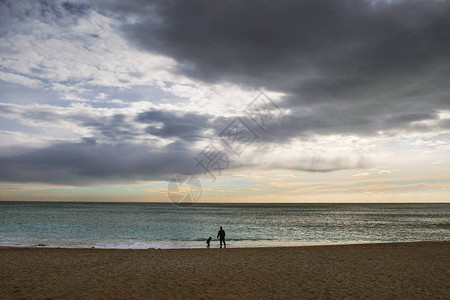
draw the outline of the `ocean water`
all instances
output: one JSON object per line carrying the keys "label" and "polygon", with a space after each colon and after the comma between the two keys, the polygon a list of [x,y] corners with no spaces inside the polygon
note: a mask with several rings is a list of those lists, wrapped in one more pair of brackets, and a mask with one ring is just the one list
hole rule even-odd
{"label": "ocean water", "polygon": [[219,245],[216,236],[220,225],[225,229],[228,247],[257,247],[386,242],[415,241],[435,241],[450,240],[450,204],[258,204],[197,204],[181,206],[157,203],[62,203],[40,202],[0,202],[0,246],[31,246],[43,243],[49,247],[141,248],[204,248],[207,237],[212,236],[211,247],[215,248]]}

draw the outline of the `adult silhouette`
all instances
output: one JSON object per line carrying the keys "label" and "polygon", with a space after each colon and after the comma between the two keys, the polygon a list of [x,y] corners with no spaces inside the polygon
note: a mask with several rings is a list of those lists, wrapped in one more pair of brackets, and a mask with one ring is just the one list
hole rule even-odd
{"label": "adult silhouette", "polygon": [[225,232],[222,228],[222,226],[220,226],[220,230],[218,231],[217,238],[220,238],[220,248],[222,248],[222,242],[224,246],[225,249],[226,247],[225,236]]}

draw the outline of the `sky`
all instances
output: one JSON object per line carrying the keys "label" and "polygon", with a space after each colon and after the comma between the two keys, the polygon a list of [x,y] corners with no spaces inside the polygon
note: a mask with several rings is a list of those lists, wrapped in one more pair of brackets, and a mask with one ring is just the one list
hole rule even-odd
{"label": "sky", "polygon": [[246,1],[171,0],[157,1],[40,1],[2,0],[0,4],[0,201],[151,201],[248,202],[450,202],[450,1],[434,0]]}

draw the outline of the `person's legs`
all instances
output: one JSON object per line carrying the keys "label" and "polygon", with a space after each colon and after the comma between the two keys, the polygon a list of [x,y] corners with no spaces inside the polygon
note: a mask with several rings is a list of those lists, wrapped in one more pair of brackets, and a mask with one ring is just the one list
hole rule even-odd
{"label": "person's legs", "polygon": [[226,247],[226,245],[225,238],[223,239],[224,247],[225,249]]}
{"label": "person's legs", "polygon": [[222,238],[220,238],[220,248],[222,248]]}

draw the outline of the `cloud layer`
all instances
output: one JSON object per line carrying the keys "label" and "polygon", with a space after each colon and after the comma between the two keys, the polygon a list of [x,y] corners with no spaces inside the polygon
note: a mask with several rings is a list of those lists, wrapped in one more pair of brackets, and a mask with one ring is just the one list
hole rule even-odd
{"label": "cloud layer", "polygon": [[[7,182],[46,182],[60,184],[86,185],[102,182],[169,179],[174,173],[199,173],[192,160],[210,141],[216,141],[221,131],[236,117],[253,124],[243,110],[260,89],[276,95],[274,100],[283,112],[262,132],[243,156],[233,158],[232,170],[299,170],[317,172],[364,168],[370,164],[361,151],[384,143],[385,137],[420,136],[437,136],[450,130],[450,1],[422,0],[372,1],[366,0],[246,1],[173,0],[169,1],[54,1],[2,1],[0,7],[0,133],[5,139],[0,145],[0,180]],[[446,151],[448,142],[440,140],[441,153]],[[324,149],[320,163],[313,163]]]}
{"label": "cloud layer", "polygon": [[[291,110],[295,121],[289,120],[289,124],[298,122],[306,123],[310,130],[342,132],[371,133],[391,128],[408,127],[411,122],[435,119],[437,111],[450,108],[450,88],[447,81],[450,76],[450,1],[379,1],[351,0],[337,1],[315,0],[311,1],[228,1],[217,3],[209,1],[158,1],[144,2],[138,7],[122,8],[122,12],[136,16],[139,21],[122,25],[124,36],[136,44],[150,51],[171,56],[177,60],[180,73],[208,82],[234,82],[245,85],[287,93],[281,105]],[[308,110],[306,120],[303,113],[305,106]]]}

